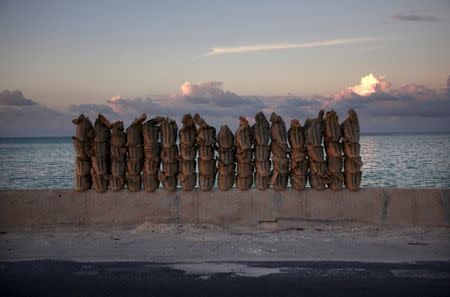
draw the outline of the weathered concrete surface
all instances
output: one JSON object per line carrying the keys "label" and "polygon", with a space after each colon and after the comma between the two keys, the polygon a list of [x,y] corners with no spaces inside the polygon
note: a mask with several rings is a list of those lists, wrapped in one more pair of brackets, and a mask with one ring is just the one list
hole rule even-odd
{"label": "weathered concrete surface", "polygon": [[362,189],[357,192],[344,191],[340,192],[306,190],[300,192],[288,190],[279,193],[273,190],[262,191],[252,190],[243,192],[236,190],[225,192],[220,191],[206,192],[195,191],[170,193],[163,190],[152,193],[143,192],[133,193],[126,191],[101,194],[90,192],[79,193],[72,190],[16,190],[0,191],[0,228],[4,230],[10,229],[55,226],[107,226],[130,227],[145,223],[210,224],[222,226],[254,226],[262,224],[273,224],[278,226],[295,227],[310,222],[362,224],[384,227],[450,227],[450,189],[381,189]]}

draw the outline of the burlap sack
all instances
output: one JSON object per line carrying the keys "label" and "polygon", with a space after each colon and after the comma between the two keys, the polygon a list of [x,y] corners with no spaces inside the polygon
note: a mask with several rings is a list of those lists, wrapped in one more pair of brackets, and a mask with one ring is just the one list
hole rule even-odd
{"label": "burlap sack", "polygon": [[197,112],[194,116],[194,121],[199,127],[197,131],[197,145],[202,146],[214,146],[216,143],[216,129],[213,127],[208,125],[204,120]]}
{"label": "burlap sack", "polygon": [[269,188],[270,187],[271,175],[272,174],[262,176],[257,173],[256,172],[254,177],[255,181],[255,185],[257,189],[263,191]]}
{"label": "burlap sack", "polygon": [[103,193],[107,191],[108,189],[109,179],[109,175],[106,174],[98,175],[92,170],[91,172],[92,180],[92,189],[98,193]]}
{"label": "burlap sack", "polygon": [[221,127],[217,137],[218,143],[220,150],[224,151],[231,150],[234,148],[234,136],[232,132],[227,125],[226,125],[221,126]]}
{"label": "burlap sack", "polygon": [[272,123],[270,131],[271,138],[272,142],[276,142],[283,146],[287,147],[287,132],[285,123],[281,116],[280,116],[273,112],[270,119],[271,123]]}
{"label": "burlap sack", "polygon": [[151,146],[155,143],[159,142],[160,138],[161,130],[159,125],[164,118],[162,117],[156,117],[154,118],[149,120],[143,124],[143,140],[144,146],[150,147]]}
{"label": "burlap sack", "polygon": [[90,173],[91,168],[91,164],[90,160],[81,159],[76,157],[75,160],[76,170],[76,174],[82,176],[91,174]]}
{"label": "burlap sack", "polygon": [[254,147],[255,161],[259,161],[259,162],[268,160],[269,158],[270,160],[270,153],[271,151],[270,146],[261,146],[257,145]]}
{"label": "burlap sack", "polygon": [[161,131],[161,139],[162,147],[165,148],[169,148],[173,146],[175,146],[177,140],[178,128],[178,127],[175,121],[167,117],[162,121],[160,125]]}
{"label": "burlap sack", "polygon": [[127,148],[128,158],[130,159],[143,160],[144,158],[144,150],[143,146],[128,146]]}
{"label": "burlap sack", "polygon": [[130,146],[139,146],[143,145],[142,125],[146,118],[146,114],[142,114],[140,117],[135,119],[130,126],[126,129],[127,139],[127,145]]}
{"label": "burlap sack", "polygon": [[92,170],[93,169],[95,173],[95,174],[100,175],[108,174],[109,172],[109,168],[108,159],[105,157],[99,157],[93,156],[95,157],[91,157]]}
{"label": "burlap sack", "polygon": [[335,158],[342,157],[342,147],[341,143],[335,142],[326,142],[325,144],[326,154],[327,152],[327,157],[333,157]]}
{"label": "burlap sack", "polygon": [[114,161],[124,161],[126,156],[127,152],[125,147],[121,147],[111,146],[111,160]]}
{"label": "burlap sack", "polygon": [[160,169],[160,165],[161,163],[159,159],[145,159],[144,162],[143,169],[143,173],[145,173],[147,175],[157,175]]}
{"label": "burlap sack", "polygon": [[342,189],[343,181],[344,183],[344,178],[343,174],[339,172],[340,173],[329,173],[328,189],[329,187],[333,192],[339,191]]}
{"label": "burlap sack", "polygon": [[163,171],[166,176],[174,176],[178,175],[179,171],[179,162],[177,161],[173,161],[175,162],[162,162]]}
{"label": "burlap sack", "polygon": [[252,130],[247,119],[244,117],[240,117],[240,124],[235,134],[235,142],[236,146],[239,151],[251,150],[253,143],[253,139]]}
{"label": "burlap sack", "polygon": [[291,126],[289,130],[288,131],[288,138],[289,144],[291,149],[297,149],[295,150],[303,149],[305,146],[305,139],[304,130],[300,123],[298,119],[293,119],[291,122]]}
{"label": "burlap sack", "polygon": [[143,166],[143,160],[132,159],[128,158],[130,159],[127,159],[127,168],[126,170],[129,174],[134,175],[138,175],[142,172]]}
{"label": "burlap sack", "polygon": [[324,121],[324,138],[326,142],[339,142],[342,136],[341,129],[341,128],[339,124],[338,117],[335,111],[333,110],[332,110],[327,112]]}
{"label": "burlap sack", "polygon": [[219,159],[218,166],[218,171],[220,175],[234,175],[235,171],[235,165],[236,164],[232,163],[229,165],[223,164]]}
{"label": "burlap sack", "polygon": [[238,162],[249,162],[253,161],[253,151],[251,150],[240,150],[238,149],[236,154],[236,158]]}
{"label": "burlap sack", "polygon": [[303,146],[302,148],[292,149],[291,150],[290,155],[290,159],[298,162],[306,159],[307,153],[305,148]]}
{"label": "burlap sack", "polygon": [[163,147],[161,153],[161,161],[164,162],[173,162],[179,160],[179,151],[177,146],[175,145],[174,145],[170,147]]}
{"label": "burlap sack", "polygon": [[76,157],[81,159],[88,160],[93,154],[92,141],[91,143],[83,142],[77,138],[76,137],[72,137]]}
{"label": "burlap sack", "polygon": [[204,176],[200,174],[198,177],[199,187],[200,190],[203,191],[211,191],[214,185],[216,176],[215,175],[211,176]]}
{"label": "burlap sack", "polygon": [[111,146],[116,147],[125,147],[127,141],[127,137],[125,132],[124,131],[124,126],[122,121],[117,121],[112,124],[111,125]]}
{"label": "burlap sack", "polygon": [[266,146],[269,144],[270,138],[270,125],[268,121],[263,112],[260,112],[255,115],[255,123],[253,127],[254,140],[254,144],[260,146]]}
{"label": "burlap sack", "polygon": [[75,182],[76,182],[75,186],[75,190],[81,192],[82,192],[86,191],[90,189],[92,185],[92,182],[91,175],[80,175],[76,174],[76,178]]}
{"label": "burlap sack", "polygon": [[323,161],[319,161],[309,160],[309,162],[310,172],[317,175],[322,176],[324,176],[326,173],[326,163]]}
{"label": "burlap sack", "polygon": [[123,176],[125,173],[126,167],[126,163],[123,159],[122,161],[115,160],[111,162],[111,174],[114,176]]}
{"label": "burlap sack", "polygon": [[161,182],[163,186],[167,191],[172,192],[176,191],[178,182],[177,177],[178,176],[169,176],[163,173],[164,172],[159,172],[158,177],[159,181]]}
{"label": "burlap sack", "polygon": [[235,179],[235,174],[229,175],[223,175],[219,174],[218,179],[218,188],[223,191],[227,191],[233,187]]}
{"label": "burlap sack", "polygon": [[125,188],[125,181],[126,180],[125,175],[121,176],[116,176],[110,175],[109,184],[111,191],[116,192],[118,192]]}
{"label": "burlap sack", "polygon": [[289,177],[289,173],[279,173],[275,171],[274,172],[271,178],[271,186],[277,191],[282,191],[286,189],[287,187]]}
{"label": "burlap sack", "polygon": [[286,157],[282,157],[282,158],[273,156],[275,157],[272,158],[273,171],[277,172],[281,174],[288,174],[289,172],[289,159]]}
{"label": "burlap sack", "polygon": [[184,115],[182,120],[183,126],[180,130],[179,133],[180,144],[184,145],[185,146],[191,146],[195,145],[197,136],[197,129],[193,120],[193,118],[189,113]]}
{"label": "burlap sack", "polygon": [[210,160],[214,159],[215,154],[214,149],[212,146],[199,146],[198,149],[198,154],[200,159],[205,160]]}
{"label": "burlap sack", "polygon": [[344,143],[343,145],[344,153],[345,157],[351,159],[360,157],[360,148],[361,148],[360,144],[356,143]]}
{"label": "burlap sack", "polygon": [[354,174],[358,174],[361,170],[363,164],[360,156],[357,158],[351,159],[345,158],[344,161],[344,171],[345,173]]}
{"label": "burlap sack", "polygon": [[98,113],[98,117],[96,120],[94,124],[94,141],[100,143],[104,142],[109,144],[110,139],[111,135],[111,124],[103,115],[99,114]]}
{"label": "burlap sack", "polygon": [[180,160],[179,163],[179,171],[185,175],[191,175],[195,173],[196,173],[196,161],[194,160]]}
{"label": "burlap sack", "polygon": [[299,175],[291,174],[290,176],[291,186],[293,190],[300,191],[305,189],[307,181],[307,175]]}
{"label": "burlap sack", "polygon": [[323,137],[322,133],[323,129],[323,118],[324,112],[325,111],[321,110],[320,111],[317,118],[312,119],[308,119],[305,121],[304,130],[306,142],[307,145],[317,146],[321,146]]}
{"label": "burlap sack", "polygon": [[345,119],[341,125],[341,127],[343,143],[359,143],[360,137],[360,130],[358,117],[356,113],[353,109],[348,110],[348,115],[347,119]]}
{"label": "burlap sack", "polygon": [[77,125],[76,126],[76,134],[75,136],[79,141],[84,142],[93,142],[94,137],[94,133],[93,126],[90,120],[82,114],[76,119],[72,120],[73,124]]}
{"label": "burlap sack", "polygon": [[220,149],[219,152],[219,159],[223,165],[230,165],[234,163],[235,161],[235,155],[234,150],[230,149],[224,150]]}
{"label": "burlap sack", "polygon": [[327,172],[331,172],[332,173],[337,174],[341,173],[342,169],[342,158],[327,157],[326,161],[327,167]]}
{"label": "burlap sack", "polygon": [[94,155],[97,157],[105,157],[110,155],[110,144],[107,142],[94,142],[93,149]]}
{"label": "burlap sack", "polygon": [[250,189],[253,183],[253,175],[248,176],[244,177],[238,175],[237,177],[236,175],[236,187],[241,191],[245,191]]}
{"label": "burlap sack", "polygon": [[216,174],[217,170],[216,165],[216,161],[215,159],[209,160],[198,159],[198,163],[199,171],[200,175],[205,176],[212,176]]}
{"label": "burlap sack", "polygon": [[324,161],[324,153],[323,146],[315,146],[308,144],[307,147],[307,151],[308,157],[310,160],[319,161]]}
{"label": "burlap sack", "polygon": [[181,173],[178,175],[178,179],[180,183],[181,189],[184,191],[192,191],[195,187],[197,183],[197,174],[195,173],[189,175],[183,174],[185,173]]}
{"label": "burlap sack", "polygon": [[141,174],[135,175],[129,174],[131,173],[126,172],[126,184],[129,191],[136,192],[141,190],[142,186],[142,179]]}
{"label": "burlap sack", "polygon": [[296,161],[292,161],[291,159],[289,167],[291,175],[306,175],[308,171],[309,167],[309,162],[308,160]]}
{"label": "burlap sack", "polygon": [[155,142],[150,145],[148,145],[144,146],[144,159],[148,160],[151,159],[157,159],[159,160],[161,156],[161,145],[159,142]]}
{"label": "burlap sack", "polygon": [[360,172],[356,174],[352,174],[346,173],[344,175],[345,186],[348,190],[352,191],[356,191],[359,190],[361,182],[362,173]]}
{"label": "burlap sack", "polygon": [[237,165],[237,172],[240,177],[243,178],[250,176],[253,176],[254,170],[254,163],[252,162],[238,162]]}
{"label": "burlap sack", "polygon": [[315,174],[310,172],[309,177],[309,182],[311,187],[316,190],[323,190],[325,189],[328,182],[328,178],[325,177],[320,175]]}
{"label": "burlap sack", "polygon": [[288,148],[287,144],[281,144],[277,142],[273,142],[272,141],[271,146],[272,155],[278,157],[285,157],[290,151],[289,146]]}
{"label": "burlap sack", "polygon": [[197,156],[197,146],[188,146],[180,145],[179,154],[180,152],[180,158],[184,160],[195,160]]}
{"label": "burlap sack", "polygon": [[160,182],[158,178],[158,174],[154,174],[150,175],[150,174],[143,173],[142,176],[144,190],[147,192],[154,192],[159,188]]}
{"label": "burlap sack", "polygon": [[258,161],[255,162],[256,172],[258,175],[262,177],[271,175],[271,163],[268,159],[267,161],[258,162]]}

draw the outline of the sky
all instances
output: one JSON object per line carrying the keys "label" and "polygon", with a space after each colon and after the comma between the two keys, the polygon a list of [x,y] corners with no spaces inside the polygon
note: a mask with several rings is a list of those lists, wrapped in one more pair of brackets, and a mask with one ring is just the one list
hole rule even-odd
{"label": "sky", "polygon": [[145,111],[150,119],[157,115],[169,115],[180,122],[182,114],[199,112],[214,126],[227,124],[235,130],[240,115],[252,118],[259,111],[280,113],[288,124],[290,119],[297,118],[302,122],[308,117],[315,117],[320,109],[335,109],[343,121],[349,108],[355,108],[359,115],[362,132],[435,132],[450,131],[450,0],[332,1],[218,1],[214,0],[196,1],[81,1],[52,1],[0,0],[0,136],[66,136],[74,134],[71,119],[84,112],[93,120],[99,111],[112,120],[124,120],[126,124]]}

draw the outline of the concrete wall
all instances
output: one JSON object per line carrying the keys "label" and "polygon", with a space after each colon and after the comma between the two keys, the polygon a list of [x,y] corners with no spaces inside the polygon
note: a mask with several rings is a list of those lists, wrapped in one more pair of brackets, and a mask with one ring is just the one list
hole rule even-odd
{"label": "concrete wall", "polygon": [[288,190],[281,192],[272,190],[262,191],[252,190],[245,192],[234,190],[227,192],[216,191],[212,192],[180,192],[170,193],[163,190],[152,193],[143,192],[133,193],[127,191],[99,194],[91,191],[83,193],[79,193],[72,190],[16,190],[0,191],[0,231],[12,228],[58,226],[110,226],[131,227],[145,222],[158,223],[204,223],[225,226],[253,226],[264,223],[301,225],[310,222],[335,223],[351,223],[401,227],[426,226],[450,227],[450,189],[387,189],[362,189],[357,192],[344,191],[340,192],[306,190],[299,192]]}

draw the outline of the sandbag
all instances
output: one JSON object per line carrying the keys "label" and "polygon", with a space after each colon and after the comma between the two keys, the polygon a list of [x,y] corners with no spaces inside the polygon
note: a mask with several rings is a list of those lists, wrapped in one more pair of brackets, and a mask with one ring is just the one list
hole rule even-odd
{"label": "sandbag", "polygon": [[348,117],[342,122],[341,127],[343,143],[359,143],[360,137],[360,130],[358,117],[356,113],[352,108],[348,112]]}
{"label": "sandbag", "polygon": [[116,192],[121,191],[125,186],[125,179],[126,181],[125,175],[121,176],[116,176],[110,175],[109,178],[109,184],[111,191]]}
{"label": "sandbag", "polygon": [[343,151],[342,153],[342,148],[341,143],[337,142],[328,142],[330,143],[326,143],[326,147],[325,147],[327,155],[327,157],[333,157],[335,158],[342,157]]}
{"label": "sandbag", "polygon": [[203,118],[202,119],[198,113],[197,112],[194,116],[194,121],[199,127],[197,130],[197,137],[196,141],[199,146],[214,146],[216,143],[216,129],[213,127],[208,125]]}
{"label": "sandbag", "polygon": [[197,147],[195,146],[188,147],[190,146],[185,146],[181,144],[179,154],[180,152],[180,158],[184,160],[195,160],[197,156]]}
{"label": "sandbag", "polygon": [[110,175],[104,174],[99,174],[101,175],[96,174],[94,170],[92,169],[91,173],[92,179],[92,188],[98,193],[103,193],[107,191],[108,190],[109,176]]}
{"label": "sandbag", "polygon": [[170,192],[175,192],[177,188],[178,180],[177,181],[177,176],[169,176],[162,172],[159,172],[158,177],[159,180],[162,184],[165,189]]}
{"label": "sandbag", "polygon": [[336,173],[329,173],[328,179],[329,178],[328,184],[328,188],[329,188],[333,191],[339,191],[343,188],[342,187],[344,181],[344,177],[342,173],[340,172]]}
{"label": "sandbag", "polygon": [[327,142],[339,142],[342,136],[341,129],[340,125],[339,124],[338,117],[335,111],[333,110],[332,110],[327,112],[324,121],[324,141]]}
{"label": "sandbag", "polygon": [[267,176],[271,175],[271,162],[268,160],[260,162],[255,162],[256,172],[259,176]]}
{"label": "sandbag", "polygon": [[244,151],[251,150],[252,148],[253,139],[252,130],[247,119],[245,117],[241,117],[239,118],[240,122],[239,127],[236,132],[235,135],[235,143],[238,151]]}
{"label": "sandbag", "polygon": [[307,175],[299,175],[291,174],[290,177],[291,186],[294,190],[299,191],[303,190],[306,188],[307,180]]}
{"label": "sandbag", "polygon": [[199,171],[200,175],[205,176],[212,176],[216,174],[217,170],[216,165],[216,161],[215,159],[209,160],[198,159],[198,163]]}
{"label": "sandbag", "polygon": [[221,150],[225,151],[234,149],[234,136],[232,132],[227,125],[223,125],[220,129],[217,138],[218,144]]}
{"label": "sandbag", "polygon": [[234,174],[230,175],[223,175],[219,174],[218,179],[218,188],[222,191],[227,191],[233,187],[235,179],[235,175]]}
{"label": "sandbag", "polygon": [[293,119],[291,122],[291,126],[289,130],[288,131],[288,138],[289,144],[291,149],[303,149],[306,143],[305,140],[304,130],[300,123],[298,119]]}
{"label": "sandbag", "polygon": [[234,150],[230,149],[226,150],[222,150],[221,147],[218,153],[219,153],[219,159],[223,165],[229,165],[234,164],[235,160]]}
{"label": "sandbag", "polygon": [[345,153],[346,158],[359,158],[360,156],[360,149],[361,147],[359,143],[343,143],[344,155]]}
{"label": "sandbag", "polygon": [[159,159],[145,159],[143,165],[143,173],[145,173],[147,175],[157,175],[160,169],[160,165],[161,163]]}
{"label": "sandbag", "polygon": [[202,191],[211,191],[214,185],[216,176],[215,175],[211,176],[207,176],[199,175],[198,178],[199,185],[199,189]]}
{"label": "sandbag", "polygon": [[331,172],[332,173],[337,174],[341,173],[342,169],[342,158],[327,157],[326,163],[327,165],[327,172]]}
{"label": "sandbag", "polygon": [[236,184],[237,188],[241,191],[245,191],[250,189],[253,183],[253,175],[243,177],[238,175],[236,177]]}
{"label": "sandbag", "polygon": [[126,149],[125,147],[121,147],[111,146],[111,158],[112,162],[117,161],[121,161],[125,160],[126,154]]}
{"label": "sandbag", "polygon": [[102,114],[98,114],[98,116],[94,124],[94,141],[98,143],[100,143],[104,142],[109,144],[110,139],[111,135],[111,124]]}
{"label": "sandbag", "polygon": [[282,191],[286,189],[287,187],[289,177],[289,173],[281,173],[274,171],[274,173],[271,178],[271,184],[273,188],[277,191]]}
{"label": "sandbag", "polygon": [[273,171],[282,174],[288,174],[289,172],[289,159],[286,157],[278,158],[280,157],[274,157],[272,160],[273,167]]}
{"label": "sandbag", "polygon": [[238,162],[237,165],[237,172],[240,177],[245,178],[243,177],[253,176],[254,168],[254,163],[252,162]]}
{"label": "sandbag", "polygon": [[292,159],[289,166],[292,175],[306,175],[308,171],[309,167],[309,162],[308,160],[296,161],[292,161]]}
{"label": "sandbag", "polygon": [[305,148],[298,148],[296,149],[292,149],[290,153],[290,159],[298,162],[306,159],[307,152],[306,152]]}
{"label": "sandbag", "polygon": [[77,125],[76,126],[76,132],[75,136],[79,141],[84,142],[93,142],[94,137],[94,133],[93,126],[91,122],[88,117],[86,117],[82,114],[76,119],[72,120],[73,124]]}
{"label": "sandbag", "polygon": [[210,160],[214,159],[215,153],[214,148],[211,146],[199,146],[198,149],[198,154],[200,159],[205,160]]}
{"label": "sandbag", "polygon": [[319,161],[309,160],[309,162],[310,172],[317,175],[322,176],[324,176],[326,173],[326,163],[323,161]]}
{"label": "sandbag", "polygon": [[344,159],[344,172],[347,173],[354,174],[358,174],[361,170],[363,164],[360,156],[359,158],[348,159]]}
{"label": "sandbag", "polygon": [[304,126],[304,130],[306,142],[307,145],[317,146],[321,146],[323,137],[322,135],[323,127],[323,118],[324,112],[325,111],[321,110],[320,111],[317,118],[311,119],[307,119],[305,122]]}
{"label": "sandbag", "polygon": [[143,186],[145,191],[148,192],[154,192],[159,188],[160,182],[158,176],[158,174],[146,174],[145,171],[142,175]]}
{"label": "sandbag", "polygon": [[272,155],[278,157],[286,157],[287,155],[290,151],[289,146],[288,148],[287,144],[282,144],[278,142],[273,142],[272,141],[271,146]]}
{"label": "sandbag", "polygon": [[76,137],[72,137],[76,157],[81,159],[88,160],[93,154],[93,152],[92,143],[89,143],[83,142],[77,138]]}
{"label": "sandbag", "polygon": [[90,189],[92,185],[92,182],[91,175],[80,175],[76,174],[76,181],[75,190],[81,192],[82,192],[86,191]]}
{"label": "sandbag", "polygon": [[169,118],[165,118],[161,123],[160,125],[161,129],[161,141],[163,148],[169,148],[173,146],[175,146],[177,140],[178,128],[178,127],[175,121]]}
{"label": "sandbag", "polygon": [[257,161],[259,162],[268,160],[270,157],[270,153],[271,151],[270,146],[260,146],[258,145],[254,147],[255,151],[254,153],[255,155],[255,161]]}
{"label": "sandbag", "polygon": [[164,174],[167,176],[176,176],[179,172],[179,165],[178,161],[173,161],[175,162],[162,162],[162,166]]}
{"label": "sandbag", "polygon": [[117,121],[111,124],[111,146],[114,147],[125,147],[127,141],[127,137],[125,132],[124,131],[124,126],[123,121]]}
{"label": "sandbag", "polygon": [[235,171],[235,165],[236,164],[232,163],[228,165],[224,164],[219,160],[218,167],[219,170],[218,171],[220,175],[234,175]]}
{"label": "sandbag", "polygon": [[75,158],[76,172],[76,174],[81,176],[90,174],[91,167],[91,163],[90,160],[86,160],[78,158]]}
{"label": "sandbag", "polygon": [[197,136],[197,129],[195,123],[191,114],[188,113],[183,116],[182,121],[183,127],[180,129],[179,134],[180,144],[182,144],[186,146],[191,146],[195,145]]}
{"label": "sandbag", "polygon": [[253,127],[254,143],[255,145],[262,146],[267,146],[270,140],[270,125],[268,121],[263,112],[260,112],[255,115],[255,123]]}
{"label": "sandbag", "polygon": [[180,183],[180,185],[183,191],[192,191],[195,187],[197,183],[197,173],[194,173],[189,175],[182,173],[181,172],[178,176],[178,179]]}
{"label": "sandbag", "polygon": [[236,158],[238,162],[242,162],[246,163],[247,162],[251,162],[253,159],[253,152],[250,150],[246,150],[242,151],[237,151],[236,156]]}
{"label": "sandbag", "polygon": [[186,175],[191,175],[195,173],[196,171],[196,161],[194,160],[180,160],[179,163],[179,168],[180,172]]}
{"label": "sandbag", "polygon": [[93,148],[94,156],[99,157],[106,157],[110,155],[110,144],[105,142],[100,142],[102,143],[97,142],[94,142]]}
{"label": "sandbag", "polygon": [[144,152],[144,159],[157,159],[159,160],[161,156],[161,144],[158,142],[157,142],[144,146],[143,150]]}
{"label": "sandbag", "polygon": [[126,172],[126,184],[129,191],[136,192],[141,190],[142,186],[142,179],[141,174],[135,175],[130,174],[129,172]]}
{"label": "sandbag", "polygon": [[143,160],[135,159],[129,159],[131,158],[127,159],[127,169],[126,171],[132,175],[139,175],[141,172],[143,168]]}
{"label": "sandbag", "polygon": [[363,173],[359,172],[355,174],[345,173],[344,176],[344,180],[345,186],[348,190],[353,191],[357,191],[360,187],[362,174]]}
{"label": "sandbag", "polygon": [[108,161],[106,157],[97,157],[95,156],[91,158],[91,161],[93,172],[98,175],[108,174],[109,172],[109,170]]}
{"label": "sandbag", "polygon": [[111,162],[111,173],[112,175],[117,177],[119,176],[123,176],[125,173],[126,166],[126,162],[123,160],[119,161],[115,161]]}
{"label": "sandbag", "polygon": [[263,191],[269,188],[270,187],[271,175],[272,174],[266,175],[260,175],[257,173],[255,173],[254,177],[255,181],[255,185],[257,189]]}
{"label": "sandbag", "polygon": [[135,119],[130,126],[126,129],[127,139],[127,146],[129,147],[136,146],[140,146],[143,144],[142,125],[146,118],[146,114],[142,114],[140,117]]}
{"label": "sandbag", "polygon": [[310,173],[309,176],[309,182],[312,188],[316,190],[323,190],[325,189],[328,182],[328,178],[323,177],[323,176],[312,173]]}
{"label": "sandbag", "polygon": [[143,142],[144,146],[149,147],[156,143],[158,143],[160,139],[161,130],[159,125],[164,119],[165,118],[159,116],[149,120],[143,124],[142,132],[143,134]]}
{"label": "sandbag", "polygon": [[161,153],[161,161],[164,162],[173,162],[179,160],[179,151],[177,146],[174,145],[170,147],[163,147]]}
{"label": "sandbag", "polygon": [[287,148],[287,132],[285,123],[281,116],[277,115],[274,111],[271,115],[270,122],[271,120],[272,126],[271,124],[270,134],[272,142],[276,142],[282,146]]}
{"label": "sandbag", "polygon": [[324,153],[323,146],[315,146],[308,144],[307,147],[307,151],[308,157],[310,160],[319,161],[324,161]]}

